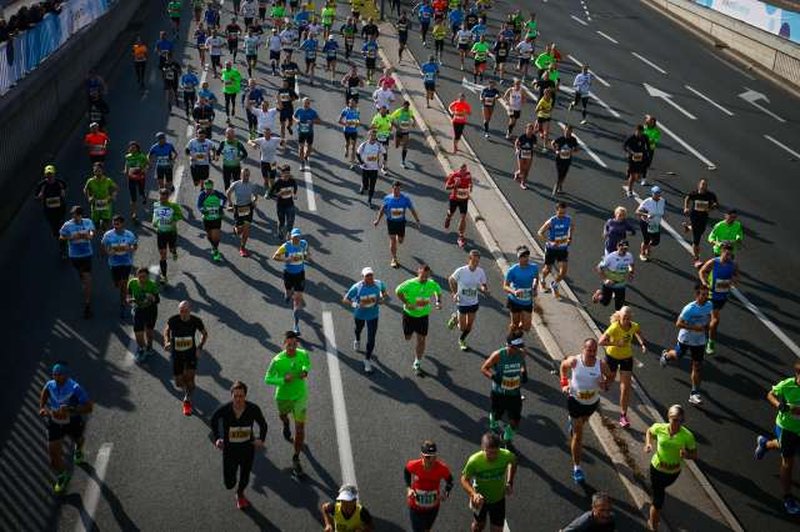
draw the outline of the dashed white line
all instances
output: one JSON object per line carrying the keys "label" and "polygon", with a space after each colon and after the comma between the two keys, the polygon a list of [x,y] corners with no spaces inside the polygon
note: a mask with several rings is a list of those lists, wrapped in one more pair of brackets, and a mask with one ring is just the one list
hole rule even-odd
{"label": "dashed white line", "polygon": [[664,124],[664,122],[659,120],[659,125],[660,129],[669,135],[669,136],[706,165],[709,170],[716,170],[716,164],[711,161],[673,132]]}
{"label": "dashed white line", "polygon": [[774,138],[768,134],[764,134],[764,138],[786,151],[795,157],[795,158],[800,159],[800,154]]}
{"label": "dashed white line", "polygon": [[[596,80],[606,87],[610,87],[610,84],[602,78],[594,71],[590,69],[589,71]],[[577,65],[582,68],[584,64],[580,62],[580,61],[570,54],[568,54],[568,58]]]}
{"label": "dashed white line", "polygon": [[111,453],[114,443],[106,442],[99,449],[94,465],[94,476],[90,478],[82,499],[83,507],[80,518],[75,527],[75,532],[87,532],[95,529],[94,516],[99,500],[100,495]]}
{"label": "dashed white line", "polygon": [[307,160],[302,168],[302,170],[307,194],[307,198],[308,208],[310,212],[316,212],[317,210],[314,187],[311,169]]}
{"label": "dashed white line", "polygon": [[[591,150],[585,142],[580,139],[577,134],[573,134],[579,144],[586,152],[596,163],[602,167],[607,169],[608,165],[596,154]],[[565,127],[565,123],[559,122],[559,125],[563,128]]]}
{"label": "dashed white line", "polygon": [[326,347],[326,357],[331,388],[332,403],[341,472],[343,483],[357,485],[354,462],[344,395],[332,316],[331,311],[323,310],[322,314],[323,328]]}
{"label": "dashed white line", "polygon": [[574,15],[570,15],[571,18],[580,24],[584,26],[588,26],[588,23],[582,19]]}
{"label": "dashed white line", "polygon": [[619,42],[610,36],[603,32],[599,30],[596,30],[596,33],[600,35],[602,37],[606,39],[614,44],[619,44]]}
{"label": "dashed white line", "polygon": [[734,116],[734,113],[730,111],[699,91],[688,85],[684,85],[685,88],[699,97],[704,100],[711,104],[729,116]]}
{"label": "dashed white line", "polygon": [[656,70],[662,74],[666,75],[668,72],[650,60],[639,54],[637,52],[631,51],[631,54],[649,66]]}

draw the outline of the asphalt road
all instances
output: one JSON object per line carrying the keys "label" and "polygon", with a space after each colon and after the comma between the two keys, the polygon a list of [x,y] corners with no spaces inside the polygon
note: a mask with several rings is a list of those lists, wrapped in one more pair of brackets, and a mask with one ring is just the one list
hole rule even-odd
{"label": "asphalt road", "polygon": [[[793,230],[799,221],[793,198],[798,159],[763,136],[768,135],[793,150],[799,150],[797,99],[772,83],[747,72],[689,32],[637,1],[584,2],[590,18],[577,0],[528,4],[497,1],[489,13],[491,34],[496,32],[502,17],[513,8],[536,11],[541,33],[536,49],[554,40],[562,54],[562,85],[570,86],[578,67],[569,57],[586,64],[610,86],[594,81],[593,92],[621,116],[617,118],[595,101],[590,102],[589,124],[578,126],[579,114],[565,111],[571,96],[563,93],[553,119],[576,123],[576,133],[603,162],[603,166],[583,152],[577,156],[566,182],[564,195],[578,227],[570,255],[570,284],[601,328],[607,324],[610,310],[591,305],[591,293],[599,286],[593,268],[602,250],[602,225],[617,204],[635,210],[635,201],[624,198],[621,188],[626,167],[621,144],[646,112],[655,115],[663,125],[717,167],[709,172],[707,165],[664,131],[649,178],[666,190],[667,221],[680,232],[682,199],[700,177],[708,178],[723,207],[737,207],[745,230],[745,246],[740,254],[741,290],[792,342],[800,340],[799,278],[791,273],[800,262]],[[758,464],[752,458],[754,436],[772,431],[774,412],[762,398],[772,384],[790,373],[796,355],[738,301],[731,301],[724,311],[719,332],[718,354],[704,366],[704,406],[690,410],[688,424],[700,438],[700,465],[746,529],[789,530],[797,525],[782,514],[775,455]],[[636,374],[647,394],[661,407],[686,400],[689,384],[686,366],[660,369],[656,355],[675,342],[674,320],[681,307],[690,300],[696,276],[689,253],[665,232],[650,264],[637,264],[638,274],[627,294],[651,348]],[[538,155],[531,173],[532,189],[523,193],[510,177],[514,169],[513,149],[504,136],[506,115],[499,106],[492,121],[492,139],[483,140],[477,94],[463,88],[456,51],[447,45],[439,92],[446,104],[464,90],[476,111],[465,136],[532,233],[550,215],[554,201],[549,194],[556,177],[552,157]],[[691,119],[667,103],[648,96],[644,82],[670,94],[674,103],[696,118]],[[766,95],[770,102],[756,102],[786,122],[782,122],[738,96],[750,89]],[[416,57],[426,59],[429,53],[415,34],[409,44]],[[687,85],[732,113],[732,117],[688,89]],[[527,106],[516,130],[534,115],[532,107]],[[633,55],[633,51],[666,73],[662,73]],[[639,235],[630,240],[638,253]]]}
{"label": "asphalt road", "polygon": [[[260,201],[251,240],[252,258],[238,258],[229,220],[224,221],[223,264],[212,263],[195,206],[196,196],[187,172],[177,194],[189,217],[180,229],[180,260],[170,266],[170,286],[163,292],[158,329],[182,299],[192,299],[211,336],[200,363],[195,417],[183,418],[177,393],[170,382],[170,364],[162,352],[139,367],[132,361],[130,321],[117,318],[117,301],[103,259],[94,260],[95,319],[82,320],[76,272],[58,259],[37,204],[25,204],[0,243],[6,293],[0,304],[5,334],[0,417],[0,529],[17,530],[141,529],[148,530],[244,529],[311,530],[320,527],[319,504],[334,495],[343,475],[331,385],[341,377],[356,479],[365,502],[383,530],[408,529],[401,469],[424,437],[437,440],[441,456],[457,473],[487,427],[488,384],[479,372],[480,361],[503,342],[506,313],[499,300],[500,272],[484,258],[493,296],[484,302],[470,353],[458,352],[455,334],[445,330],[446,311],[433,315],[426,378],[411,375],[411,348],[401,339],[399,302],[394,297],[382,312],[377,351],[379,368],[371,378],[362,374],[360,356],[351,350],[351,317],[338,301],[364,265],[371,265],[391,289],[411,275],[416,264],[427,260],[440,282],[466,258],[440,226],[445,199],[440,168],[418,133],[412,134],[411,170],[399,172],[399,153],[390,153],[391,176],[380,181],[379,192],[388,192],[388,179],[399,178],[416,203],[424,224],[420,232],[413,228],[401,250],[402,269],[390,270],[385,228],[370,225],[374,214],[356,193],[360,178],[341,161],[342,138],[335,121],[343,100],[339,86],[309,86],[301,81],[301,92],[312,97],[325,122],[317,131],[311,167],[317,210],[311,210],[305,186],[300,191],[298,224],[307,235],[315,259],[308,272],[307,311],[302,323],[304,344],[312,353],[307,451],[303,459],[309,478],[299,485],[288,474],[291,452],[280,436],[271,390],[261,383],[264,370],[290,323],[290,313],[283,303],[279,267],[267,260],[277,245],[273,206]],[[592,490],[603,488],[615,497],[621,529],[641,528],[641,518],[593,436],[587,434],[585,464],[589,485],[579,488],[571,482],[563,400],[540,345],[532,339],[524,417],[516,442],[521,465],[514,498],[509,501],[508,528],[554,530],[587,507]],[[52,496],[46,457],[43,425],[36,415],[38,393],[54,360],[65,359],[98,405],[88,424],[87,467],[76,473],[65,498]],[[266,455],[257,457],[252,480],[252,512],[237,512],[221,481],[221,458],[209,440],[208,420],[237,378],[251,385],[250,399],[261,405],[270,424]],[[141,95],[126,57],[109,78],[111,153],[107,170],[122,185],[121,152],[131,138],[147,146],[155,131],[165,130],[180,151],[187,141],[184,117],[169,114],[150,63],[149,91]],[[70,202],[79,202],[87,170],[80,127],[54,157],[60,176],[68,181]],[[464,529],[470,522],[465,497],[458,487],[439,515],[440,529]],[[145,225],[135,229],[141,241],[136,264],[157,265],[154,232]],[[154,10],[141,33],[150,44],[168,20]],[[261,65],[258,80],[272,90],[276,82]],[[293,152],[282,155],[303,182]],[[197,63],[195,50],[182,50],[183,62]],[[243,136],[245,124],[241,110],[233,123]],[[119,206],[127,214],[127,192],[121,188]],[[223,118],[217,119],[214,139],[220,139]],[[364,119],[372,116],[367,102],[361,104]],[[330,357],[337,359],[340,372],[331,372]],[[212,89],[220,93],[219,81],[209,79]],[[532,516],[530,508],[548,509]],[[253,159],[247,165],[258,175]]]}

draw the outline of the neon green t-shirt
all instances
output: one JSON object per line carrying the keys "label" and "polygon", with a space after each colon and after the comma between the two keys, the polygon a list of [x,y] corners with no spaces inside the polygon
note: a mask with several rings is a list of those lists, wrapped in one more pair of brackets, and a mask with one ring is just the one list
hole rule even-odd
{"label": "neon green t-shirt", "polygon": [[447,30],[445,26],[441,24],[437,24],[432,28],[431,32],[435,40],[443,40],[447,34]]}
{"label": "neon green t-shirt", "polygon": [[221,78],[223,82],[223,92],[226,94],[236,94],[240,91],[242,78],[238,70],[234,69],[229,70],[225,69],[221,73]]}
{"label": "neon green t-shirt", "polygon": [[335,16],[337,10],[333,7],[327,6],[322,9],[321,14],[321,21],[324,26],[332,26]]}
{"label": "neon green t-shirt", "polygon": [[472,46],[471,52],[474,56],[475,61],[486,61],[490,48],[487,43],[478,41]]}
{"label": "neon green t-shirt", "polygon": [[505,497],[505,489],[507,469],[512,464],[516,462],[516,457],[512,452],[506,449],[499,449],[497,457],[494,461],[490,462],[483,451],[478,451],[469,457],[462,471],[462,475],[472,480],[474,486],[477,492],[484,496],[485,502],[490,504],[498,502]]}
{"label": "neon green t-shirt", "polygon": [[[431,311],[431,299],[434,295],[441,296],[441,289],[439,285],[436,281],[429,279],[423,283],[416,277],[405,281],[398,286],[395,291],[398,296],[402,295],[404,299],[414,306],[410,307],[404,304],[403,311],[411,317],[423,317],[429,315]],[[425,306],[415,306],[420,303],[425,303]]]}
{"label": "neon green t-shirt", "polygon": [[129,153],[125,155],[125,165],[129,175],[132,170],[137,169],[144,170],[147,166],[149,161],[147,155],[138,151],[137,153]]}
{"label": "neon green t-shirt", "polygon": [[409,130],[413,126],[414,120],[413,114],[410,110],[406,110],[405,108],[401,107],[393,112],[389,115],[393,123],[397,126],[400,131],[405,132]]}
{"label": "neon green t-shirt", "polygon": [[555,62],[554,56],[546,52],[544,52],[537,56],[534,62],[535,66],[540,69],[545,70],[549,68],[549,66]]}
{"label": "neon green t-shirt", "polygon": [[[779,398],[783,397],[789,407],[800,407],[800,385],[798,385],[795,378],[791,377],[784,380],[772,387],[772,393]],[[783,429],[788,430],[800,435],[800,416],[794,414],[790,411],[784,412],[779,411],[776,418],[776,424]]]}
{"label": "neon green t-shirt", "polygon": [[680,430],[674,435],[670,437],[669,427],[669,423],[654,423],[649,429],[650,434],[657,439],[655,452],[651,460],[652,467],[662,472],[673,474],[680,471],[682,460],[679,452],[683,449],[690,451],[696,448],[695,438],[691,432],[685,427],[681,426]]}
{"label": "neon green t-shirt", "polygon": [[[276,401],[296,401],[307,397],[307,390],[306,379],[302,378],[302,372],[310,372],[311,364],[307,350],[300,348],[296,348],[295,356],[290,357],[285,350],[277,354],[271,361],[264,378],[265,384],[276,386],[275,397]],[[288,374],[292,374],[291,382],[286,382],[284,377]]]}
{"label": "neon green t-shirt", "polygon": [[391,134],[392,124],[393,120],[390,114],[383,116],[379,113],[374,116],[371,122],[371,127],[375,128],[377,132],[377,137],[379,141],[386,141]]}

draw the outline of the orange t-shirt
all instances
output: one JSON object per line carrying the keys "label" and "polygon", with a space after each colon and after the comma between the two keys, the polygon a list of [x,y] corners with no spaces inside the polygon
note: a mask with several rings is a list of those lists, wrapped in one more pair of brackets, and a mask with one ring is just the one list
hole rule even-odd
{"label": "orange t-shirt", "polygon": [[449,109],[452,114],[452,123],[457,124],[466,124],[468,115],[471,114],[471,106],[466,102],[462,102],[457,100],[450,104]]}
{"label": "orange t-shirt", "polygon": [[109,139],[105,133],[100,132],[96,133],[88,133],[85,137],[85,143],[88,147],[89,154],[94,155],[105,155],[107,151],[105,146]]}
{"label": "orange t-shirt", "polygon": [[147,57],[147,46],[143,44],[134,44],[132,48],[133,52],[134,61],[140,62],[146,61]]}

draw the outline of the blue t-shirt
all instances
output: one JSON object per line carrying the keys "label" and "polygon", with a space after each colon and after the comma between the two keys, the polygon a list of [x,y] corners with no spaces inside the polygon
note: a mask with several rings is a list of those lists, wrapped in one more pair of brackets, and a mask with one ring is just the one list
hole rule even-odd
{"label": "blue t-shirt", "polygon": [[719,256],[714,259],[713,267],[708,279],[711,290],[711,297],[712,301],[724,301],[728,299],[734,274],[736,270],[736,266],[733,261],[723,262]]}
{"label": "blue t-shirt", "polygon": [[[53,379],[46,383],[45,388],[48,393],[47,405],[50,410],[58,410],[61,406],[74,407],[88,403],[89,399],[88,395],[82,387],[71,378],[66,380],[62,386],[58,386],[57,382]],[[64,419],[63,424],[68,423],[70,419]],[[74,414],[71,418],[80,417]],[[57,419],[53,421],[59,422]]]}
{"label": "blue t-shirt", "polygon": [[315,39],[307,39],[301,44],[300,48],[305,51],[305,59],[315,59],[317,51],[318,45],[318,41]]}
{"label": "blue t-shirt", "polygon": [[173,42],[167,39],[157,40],[155,47],[159,54],[163,54],[166,52],[172,53],[174,46]]}
{"label": "blue t-shirt", "polygon": [[194,92],[200,83],[198,77],[193,73],[184,73],[180,79],[180,83],[184,90],[188,90],[190,92]]}
{"label": "blue t-shirt", "polygon": [[448,18],[451,26],[456,25],[461,25],[464,19],[464,15],[463,10],[459,9],[455,9],[450,11]]}
{"label": "blue t-shirt", "polygon": [[88,237],[88,232],[96,229],[91,219],[86,218],[82,218],[80,223],[76,223],[72,218],[63,224],[60,230],[60,235],[68,238],[74,234],[85,233],[87,238],[83,238],[72,240],[68,240],[68,254],[70,258],[75,258],[92,257],[93,251],[91,241]]}
{"label": "blue t-shirt", "polygon": [[367,58],[377,58],[378,47],[377,42],[373,41],[367,41],[362,47],[362,51]]}
{"label": "blue t-shirt", "polygon": [[305,258],[308,248],[308,244],[306,240],[300,240],[299,245],[294,245],[290,239],[281,246],[285,258],[284,269],[287,273],[299,273],[304,271]]}
{"label": "blue t-shirt", "polygon": [[172,161],[171,154],[175,153],[177,156],[177,153],[173,145],[167,141],[163,145],[156,143],[152,145],[147,155],[155,158],[155,163],[157,167],[168,167],[172,166]]}
{"label": "blue t-shirt", "polygon": [[[266,96],[265,90],[259,87],[255,87],[255,88],[247,90],[246,95],[247,100],[253,103],[254,105],[259,106],[262,104]],[[245,96],[243,93],[243,98]]]}
{"label": "blue t-shirt", "polygon": [[439,71],[439,67],[437,63],[433,62],[429,62],[422,65],[421,68],[424,82],[434,82]]}
{"label": "blue t-shirt", "polygon": [[294,113],[294,117],[298,122],[298,133],[306,133],[313,134],[313,126],[314,122],[319,116],[317,112],[313,109],[298,108]]}
{"label": "blue t-shirt", "polygon": [[549,221],[549,228],[546,247],[552,249],[567,249],[569,244],[568,240],[571,223],[571,218],[567,216],[562,217],[554,216]]}
{"label": "blue t-shirt", "polygon": [[304,10],[297,13],[294,18],[295,23],[301,26],[307,25],[309,21],[310,17],[310,12]]}
{"label": "blue t-shirt", "polygon": [[378,302],[382,293],[386,291],[386,287],[382,281],[376,279],[372,285],[367,285],[364,281],[360,281],[354,284],[347,292],[346,298],[354,302],[354,307],[353,314],[356,319],[367,320],[372,320],[379,317],[379,307]]}
{"label": "blue t-shirt", "polygon": [[[710,323],[713,306],[711,301],[706,301],[705,305],[698,305],[696,301],[692,301],[683,308],[679,316],[681,320],[692,326],[706,326]],[[692,346],[698,346],[706,344],[706,332],[691,331],[683,328],[678,331],[678,342]]]}
{"label": "blue t-shirt", "polygon": [[482,36],[486,34],[487,30],[487,26],[483,23],[479,23],[475,25],[470,31],[475,37],[476,41]]}
{"label": "blue t-shirt", "polygon": [[340,115],[340,119],[344,119],[345,123],[343,127],[343,131],[347,133],[356,133],[358,129],[360,122],[360,111],[357,109],[353,109],[349,107],[345,107],[342,111]]}
{"label": "blue t-shirt", "polygon": [[388,221],[405,221],[406,217],[405,215],[406,209],[413,208],[413,204],[409,197],[401,193],[399,197],[396,197],[392,194],[386,195],[383,200],[383,207],[384,213]]}
{"label": "blue t-shirt", "polygon": [[206,46],[205,45],[207,38],[207,34],[203,31],[197,30],[195,33],[196,43],[198,47],[202,46]]}
{"label": "blue t-shirt", "polygon": [[105,248],[108,255],[108,263],[110,267],[119,266],[132,266],[133,262],[133,251],[129,250],[129,246],[135,246],[138,242],[137,237],[130,230],[125,230],[118,232],[112,229],[105,233],[101,241],[101,245]]}
{"label": "blue t-shirt", "polygon": [[506,283],[507,281],[513,290],[522,290],[523,294],[519,297],[513,294],[508,294],[508,299],[513,302],[520,305],[532,305],[533,289],[534,280],[538,278],[539,268],[537,264],[531,262],[524,268],[517,263],[510,267],[505,276]]}
{"label": "blue t-shirt", "polygon": [[434,14],[433,8],[431,6],[423,5],[418,8],[418,16],[421,23],[425,24],[429,24]]}
{"label": "blue t-shirt", "polygon": [[339,48],[338,42],[334,40],[329,40],[325,42],[322,51],[326,54],[326,58],[331,59],[335,59]]}

